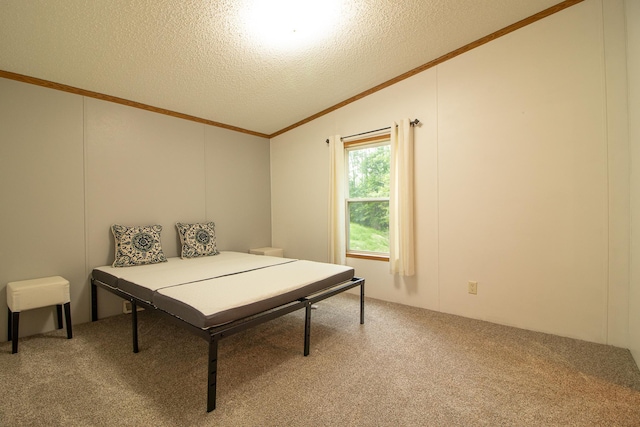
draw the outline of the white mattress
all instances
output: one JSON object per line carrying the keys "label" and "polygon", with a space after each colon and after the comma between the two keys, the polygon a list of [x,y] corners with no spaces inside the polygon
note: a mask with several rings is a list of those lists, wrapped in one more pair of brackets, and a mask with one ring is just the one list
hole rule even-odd
{"label": "white mattress", "polygon": [[152,302],[154,292],[164,288],[181,285],[257,269],[279,264],[293,262],[297,260],[278,257],[263,256],[234,252],[220,252],[218,255],[188,259],[177,257],[168,258],[166,262],[155,264],[130,267],[121,267],[105,266],[94,269],[117,279],[117,283],[106,283],[113,287],[117,287],[147,302]]}
{"label": "white mattress", "polygon": [[189,259],[171,258],[165,263],[122,268],[107,266],[94,269],[93,277],[112,287],[116,287],[163,310],[175,315],[197,327],[208,328],[271,309],[349,280],[353,277],[354,271],[352,267],[317,262],[230,252],[222,252],[217,256]]}

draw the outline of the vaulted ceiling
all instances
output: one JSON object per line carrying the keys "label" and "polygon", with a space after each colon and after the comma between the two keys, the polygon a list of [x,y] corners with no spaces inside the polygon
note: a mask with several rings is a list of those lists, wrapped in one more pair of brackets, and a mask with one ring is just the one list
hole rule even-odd
{"label": "vaulted ceiling", "polygon": [[266,135],[270,135],[468,44],[560,3],[556,0],[310,0],[63,0],[1,0],[0,5],[0,70],[41,79],[185,114]]}

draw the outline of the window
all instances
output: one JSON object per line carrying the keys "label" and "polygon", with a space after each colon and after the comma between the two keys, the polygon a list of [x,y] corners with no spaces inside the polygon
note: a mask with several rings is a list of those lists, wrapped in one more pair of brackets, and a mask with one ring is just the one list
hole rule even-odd
{"label": "window", "polygon": [[[330,182],[328,206],[329,217],[328,258],[335,264],[346,264],[346,256],[389,261],[390,273],[402,276],[413,276],[415,272],[414,227],[414,148],[413,125],[419,122],[404,118],[392,123],[387,134],[345,143],[343,139],[383,131],[380,129],[343,138],[338,135],[328,137],[329,151],[329,170]],[[383,242],[380,247],[372,242]]]}
{"label": "window", "polygon": [[345,164],[347,179],[346,204],[346,229],[347,235],[346,242],[347,256],[356,257],[378,258],[387,260],[389,256],[389,207],[390,185],[390,138],[388,134],[345,143]]}

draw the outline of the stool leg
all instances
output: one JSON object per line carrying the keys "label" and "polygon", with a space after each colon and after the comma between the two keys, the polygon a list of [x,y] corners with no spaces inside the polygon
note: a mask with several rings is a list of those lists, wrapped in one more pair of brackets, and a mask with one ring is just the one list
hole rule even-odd
{"label": "stool leg", "polygon": [[18,352],[18,340],[19,320],[19,316],[20,312],[15,312],[13,313],[12,314],[12,354],[14,354]]}
{"label": "stool leg", "polygon": [[57,304],[56,306],[57,318],[57,329],[61,329],[63,328],[62,317],[62,306],[61,304]]}
{"label": "stool leg", "polygon": [[71,317],[70,302],[64,303],[65,318],[67,333],[67,338],[70,339],[72,338],[72,326]]}
{"label": "stool leg", "polygon": [[8,307],[8,341],[12,341],[12,313],[10,309]]}

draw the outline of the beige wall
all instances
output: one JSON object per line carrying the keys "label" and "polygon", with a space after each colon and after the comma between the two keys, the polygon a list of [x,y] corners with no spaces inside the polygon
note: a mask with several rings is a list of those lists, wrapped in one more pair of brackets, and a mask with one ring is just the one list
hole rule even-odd
{"label": "beige wall", "polygon": [[[619,134],[625,124],[608,120],[607,113],[624,109],[624,96],[607,94],[607,86],[620,72],[620,37],[609,27],[620,24],[620,2],[606,6],[599,0],[589,0],[496,40],[271,140],[273,242],[291,256],[327,260],[327,135],[348,134],[379,128],[400,117],[419,118],[424,124],[415,130],[416,160],[417,276],[407,279],[389,276],[386,263],[350,259],[358,274],[366,278],[368,296],[519,327],[626,347],[628,334],[628,248],[625,256],[625,225],[615,225],[629,216],[623,205],[628,202],[628,170],[618,172],[626,142]],[[468,280],[479,281],[477,297],[467,293]],[[611,260],[610,248],[622,249],[622,256]],[[605,43],[617,43],[604,56]],[[304,192],[313,188],[313,197]]]}
{"label": "beige wall", "polygon": [[[6,282],[61,274],[71,282],[72,315],[82,310],[83,288],[80,284],[86,282],[84,234],[84,206],[82,97],[0,79],[0,245],[0,307],[6,311]],[[54,328],[52,309],[37,309],[21,318],[20,327],[21,336]],[[7,316],[0,317],[0,337],[6,337]]]}
{"label": "beige wall", "polygon": [[608,179],[609,223],[608,227],[609,255],[608,326],[609,343],[627,347],[629,336],[629,305],[630,221],[630,188],[629,184],[630,170],[629,154],[627,62],[624,0],[611,0],[603,2],[603,24],[604,42],[606,106],[608,153]]}
{"label": "beige wall", "polygon": [[629,131],[631,171],[631,254],[629,315],[630,319],[630,332],[629,347],[636,361],[640,364],[640,0],[626,0],[627,57],[629,92],[628,100],[629,110]]}
{"label": "beige wall", "polygon": [[[2,238],[0,245],[0,306],[6,301],[4,289],[7,282],[51,275],[62,275],[71,281],[72,315],[75,324],[88,321],[90,314],[88,278],[92,267],[113,262],[114,242],[109,228],[114,222],[129,225],[157,223],[163,225],[162,242],[166,256],[178,256],[179,240],[175,228],[175,222],[216,221],[219,249],[245,251],[254,246],[266,246],[271,243],[270,222],[269,143],[264,139],[99,100],[78,96],[0,78],[0,152]],[[21,336],[53,329],[53,310],[41,309],[21,317]],[[100,316],[121,313],[121,300],[105,292],[100,292]],[[0,316],[0,334],[6,334],[6,316]]]}
{"label": "beige wall", "polygon": [[[601,25],[600,8],[592,2],[553,16],[443,64],[438,69],[438,103],[440,271],[441,310],[507,324],[600,342],[606,341],[607,225],[607,149],[605,131]],[[468,295],[466,283],[471,279],[479,282],[478,297]]]}
{"label": "beige wall", "polygon": [[206,189],[206,217],[216,220],[217,233],[222,249],[245,252],[250,248],[269,246],[271,242],[270,228],[271,224],[270,208],[271,204],[270,181],[269,143],[263,139],[214,127],[209,126],[205,128]]}

